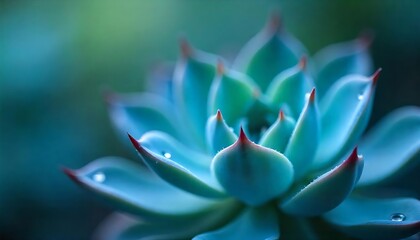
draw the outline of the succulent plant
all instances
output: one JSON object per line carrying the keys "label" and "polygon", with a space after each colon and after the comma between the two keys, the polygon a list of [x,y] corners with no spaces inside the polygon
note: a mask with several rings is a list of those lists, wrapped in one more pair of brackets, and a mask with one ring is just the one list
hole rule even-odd
{"label": "succulent plant", "polygon": [[414,197],[397,197],[384,194],[380,186],[396,178],[417,163],[420,146],[420,108],[406,107],[396,110],[375,126],[365,137],[361,138],[369,119],[380,69],[373,74],[368,48],[370,41],[366,34],[356,40],[327,47],[311,58],[306,57],[306,52],[299,42],[283,29],[277,17],[272,17],[265,28],[246,44],[231,67],[221,58],[195,49],[185,41],[181,41],[181,56],[175,68],[173,78],[169,82],[172,96],[151,94],[108,94],[111,118],[121,133],[129,132],[129,138],[146,166],[117,157],[108,157],[97,160],[78,170],[64,169],[70,178],[119,210],[133,217],[115,217],[108,225],[107,237],[130,239],[272,239],[284,238],[305,239],[317,238],[314,223],[328,226],[356,238],[394,239],[412,236],[420,231],[420,202]]}

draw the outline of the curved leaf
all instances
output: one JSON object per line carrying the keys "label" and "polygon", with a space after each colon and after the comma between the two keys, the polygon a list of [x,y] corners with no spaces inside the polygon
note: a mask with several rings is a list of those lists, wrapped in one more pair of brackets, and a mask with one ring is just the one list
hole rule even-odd
{"label": "curved leaf", "polygon": [[365,165],[365,170],[359,183],[360,186],[372,185],[386,180],[393,176],[398,174],[402,168],[406,168],[414,164],[409,160],[414,160],[416,155],[420,152],[420,107],[404,107],[393,112],[375,126],[360,143],[360,151],[366,160]]}
{"label": "curved leaf", "polygon": [[328,92],[319,104],[321,116],[321,129],[322,129],[319,148],[316,154],[314,164],[315,169],[320,169],[328,166],[335,161],[352,148],[361,136],[367,125],[370,115],[373,103],[373,99],[376,82],[379,75],[380,69],[371,77],[366,77],[358,75],[349,75],[339,80]]}
{"label": "curved leaf", "polygon": [[296,124],[294,120],[289,117],[286,117],[283,111],[280,111],[279,116],[277,120],[264,134],[259,141],[259,145],[270,148],[282,153],[285,149],[288,143]]}
{"label": "curved leaf", "polygon": [[214,174],[219,182],[228,193],[250,205],[259,205],[279,195],[287,190],[293,180],[293,168],[291,164],[285,156],[278,152],[258,145],[248,140],[241,128],[240,136],[237,141],[232,145],[219,152],[214,158],[211,167]]}
{"label": "curved leaf", "polygon": [[348,158],[341,164],[335,168],[316,179],[304,188],[281,204],[280,207],[284,212],[295,215],[306,216],[316,216],[332,209],[337,206],[351,193],[362,170],[363,166],[363,161],[357,154],[357,147]]}
{"label": "curved leaf", "polygon": [[133,145],[137,150],[145,164],[164,180],[173,185],[184,190],[200,196],[215,198],[224,197],[225,195],[215,179],[211,174],[210,169],[210,157],[190,150],[165,133],[153,131],[145,133],[139,141],[128,135]]}
{"label": "curved leaf", "polygon": [[125,136],[127,132],[140,136],[149,131],[154,130],[164,131],[179,139],[183,139],[185,137],[177,132],[178,119],[176,114],[173,110],[172,104],[165,99],[157,95],[151,94],[125,94],[121,95],[112,93],[107,93],[106,99],[108,104],[109,112],[112,122],[118,130],[118,132]]}
{"label": "curved leaf", "polygon": [[186,239],[190,239],[197,234],[215,229],[221,227],[229,222],[238,215],[243,208],[240,204],[222,206],[212,212],[208,212],[201,215],[189,218],[169,219],[163,218],[157,221],[145,221],[121,214],[112,214],[105,222],[101,224],[94,239],[107,240],[135,240],[139,239],[146,240]]}
{"label": "curved leaf", "polygon": [[209,146],[213,154],[217,154],[216,153],[232,144],[236,141],[237,137],[232,128],[229,127],[225,122],[219,109],[216,115],[209,118],[206,128],[207,145]]}
{"label": "curved leaf", "polygon": [[324,219],[335,226],[340,230],[354,237],[366,239],[399,239],[407,237],[420,232],[420,200],[409,198],[377,199],[361,197],[350,197],[336,208],[324,215]]}
{"label": "curved leaf", "polygon": [[249,77],[241,73],[233,71],[225,72],[223,65],[219,62],[218,67],[218,73],[210,89],[208,106],[209,108],[209,115],[215,114],[217,110],[223,111],[225,120],[230,125],[235,124],[238,119],[246,113],[247,109],[254,99],[254,94],[258,89]]}
{"label": "curved leaf", "polygon": [[273,16],[265,28],[245,45],[244,47],[240,52],[234,64],[234,68],[246,74],[256,81],[256,82],[264,92],[275,76],[284,70],[291,67],[297,63],[299,58],[303,52],[301,45],[299,42],[282,29],[279,18],[278,16]]}
{"label": "curved leaf", "polygon": [[[285,156],[290,160],[293,165],[295,172],[295,179],[299,179],[305,175],[310,169],[312,163],[318,146],[320,132],[319,125],[319,115],[317,106],[315,100],[315,89],[313,89],[308,100],[306,105],[301,114],[297,122],[294,130],[291,136],[288,144],[285,151]],[[304,146],[304,150],[302,149]]]}
{"label": "curved leaf", "polygon": [[208,115],[206,106],[207,105],[209,90],[216,73],[216,64],[218,57],[193,49],[184,39],[181,43],[182,56],[176,66],[174,76],[174,97],[176,103],[180,109],[185,122],[187,122],[189,126],[192,126],[192,132],[201,145],[204,147],[205,140],[203,136]]}
{"label": "curved leaf", "polygon": [[271,205],[267,205],[262,207],[256,208],[249,208],[245,210],[242,214],[233,221],[227,225],[220,229],[210,232],[198,235],[192,239],[194,240],[208,240],[231,239],[253,240],[257,239],[261,239],[272,240],[279,239],[280,235],[279,225],[275,209]]}
{"label": "curved leaf", "polygon": [[273,105],[280,106],[286,103],[290,108],[292,112],[292,116],[296,119],[298,118],[305,104],[305,95],[314,87],[313,81],[305,71],[306,57],[303,57],[300,61],[298,65],[288,69],[282,72],[276,76],[269,86],[267,90],[267,95],[270,101]]}
{"label": "curved leaf", "polygon": [[368,49],[371,41],[371,37],[367,35],[362,35],[360,38],[352,41],[331,45],[321,50],[315,55],[314,60],[317,65],[318,72],[316,80],[317,91],[320,99],[322,99],[331,86],[339,79],[347,75],[354,74],[367,75],[371,73],[373,65]]}
{"label": "curved leaf", "polygon": [[65,173],[75,182],[86,188],[105,201],[118,209],[141,217],[148,220],[157,220],[165,218],[171,219],[172,218],[179,219],[188,218],[214,211],[226,204],[230,205],[234,202],[233,200],[215,201],[199,197],[175,188],[156,177],[156,176],[146,169],[125,159],[114,157],[105,157],[97,160],[76,171],[65,169]]}

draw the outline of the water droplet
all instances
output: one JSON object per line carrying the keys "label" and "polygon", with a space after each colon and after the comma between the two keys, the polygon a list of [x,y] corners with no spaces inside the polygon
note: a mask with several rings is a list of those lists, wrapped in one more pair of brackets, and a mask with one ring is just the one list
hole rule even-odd
{"label": "water droplet", "polygon": [[93,180],[96,182],[101,183],[105,181],[106,177],[104,173],[102,172],[98,172],[93,175]]}
{"label": "water droplet", "polygon": [[168,152],[162,152],[162,154],[165,158],[169,159],[173,156]]}
{"label": "water droplet", "polygon": [[361,159],[363,159],[363,155],[362,154],[358,154],[358,158]]}
{"label": "water droplet", "polygon": [[306,93],[305,96],[305,100],[308,100],[310,97],[310,93]]}
{"label": "water droplet", "polygon": [[359,94],[358,96],[358,100],[361,100],[359,101],[363,100],[364,97],[363,94]]}
{"label": "water droplet", "polygon": [[231,127],[229,127],[229,130],[232,132],[235,130]]}
{"label": "water droplet", "polygon": [[406,216],[404,214],[400,213],[395,213],[391,215],[391,221],[400,222],[405,220]]}

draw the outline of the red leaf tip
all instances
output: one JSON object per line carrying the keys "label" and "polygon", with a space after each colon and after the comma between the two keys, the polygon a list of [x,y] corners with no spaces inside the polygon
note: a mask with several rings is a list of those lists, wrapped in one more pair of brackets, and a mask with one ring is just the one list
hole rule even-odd
{"label": "red leaf tip", "polygon": [[315,94],[316,92],[315,88],[313,88],[310,94],[309,98],[309,102],[314,102],[315,98]]}
{"label": "red leaf tip", "polygon": [[358,147],[356,146],[353,150],[349,157],[347,158],[346,163],[347,164],[354,164],[359,160],[359,156],[357,150],[358,152]]}
{"label": "red leaf tip", "polygon": [[362,31],[359,35],[358,39],[357,39],[359,43],[362,47],[366,48],[370,46],[374,39],[374,32],[372,30],[368,29],[363,31]]}
{"label": "red leaf tip", "polygon": [[238,140],[238,142],[243,143],[245,143],[249,141],[244,131],[242,125],[240,128],[240,134]]}
{"label": "red leaf tip", "polygon": [[217,111],[216,118],[218,121],[222,121],[223,119],[222,113],[221,112],[219,108]]}
{"label": "red leaf tip", "polygon": [[307,57],[308,56],[304,55],[300,58],[298,65],[301,70],[305,70],[307,65]]}
{"label": "red leaf tip", "polygon": [[77,183],[81,183],[80,182],[77,176],[76,177],[76,173],[75,171],[71,169],[66,167],[63,167],[61,168],[64,173],[72,180]]}
{"label": "red leaf tip", "polygon": [[130,140],[133,145],[137,150],[141,149],[141,147],[138,141],[128,133],[127,134]]}
{"label": "red leaf tip", "polygon": [[375,73],[371,76],[373,85],[377,85],[376,84],[379,78],[380,74],[382,70],[382,68],[379,68],[379,69],[375,71]]}
{"label": "red leaf tip", "polygon": [[225,73],[225,69],[223,61],[219,59],[217,62],[217,68],[216,66],[217,73],[219,76],[223,75]]}
{"label": "red leaf tip", "polygon": [[182,57],[186,58],[190,57],[193,53],[193,49],[190,44],[186,38],[182,37],[179,41],[180,46],[180,50]]}
{"label": "red leaf tip", "polygon": [[284,120],[285,119],[285,115],[283,111],[281,109],[279,112],[279,117],[278,115],[279,120]]}
{"label": "red leaf tip", "polygon": [[270,16],[268,21],[267,28],[269,31],[269,32],[273,33],[281,29],[282,25],[281,18],[279,11],[273,11]]}

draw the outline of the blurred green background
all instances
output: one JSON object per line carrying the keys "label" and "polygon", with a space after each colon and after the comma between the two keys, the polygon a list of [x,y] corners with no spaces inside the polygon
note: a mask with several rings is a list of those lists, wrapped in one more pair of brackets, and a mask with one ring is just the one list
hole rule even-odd
{"label": "blurred green background", "polygon": [[60,170],[60,166],[78,168],[101,156],[116,155],[136,158],[134,152],[121,142],[111,125],[106,110],[101,91],[105,87],[120,92],[130,92],[144,90],[147,76],[160,62],[174,62],[177,57],[179,36],[186,36],[198,48],[232,58],[249,38],[259,31],[272,9],[280,10],[286,27],[307,47],[311,54],[329,44],[354,38],[364,29],[373,29],[376,37],[371,49],[375,65],[384,69],[378,86],[371,124],[391,110],[404,105],[420,105],[420,1],[250,1],[156,1],[4,1],[0,2],[0,239],[87,239],[101,220],[111,211],[100,204],[87,193],[68,180]]}

